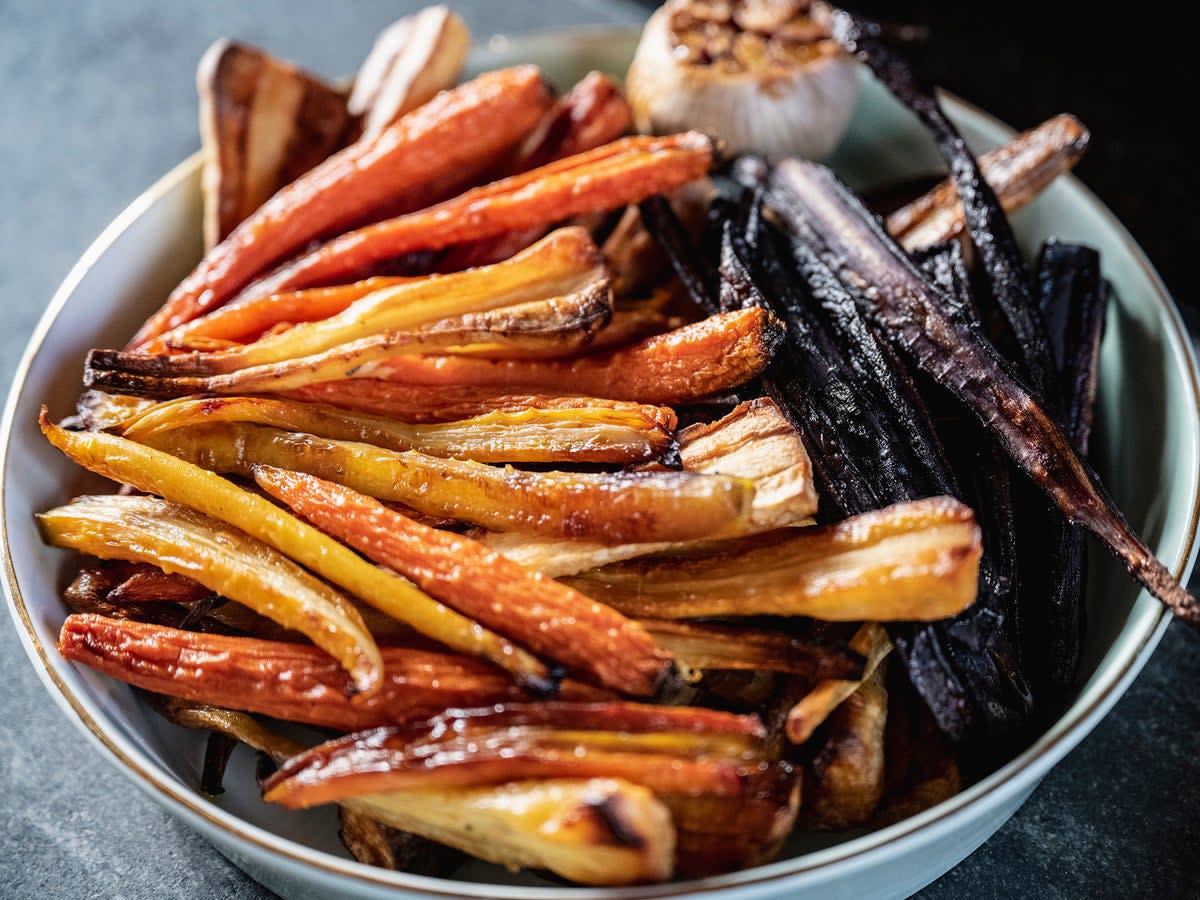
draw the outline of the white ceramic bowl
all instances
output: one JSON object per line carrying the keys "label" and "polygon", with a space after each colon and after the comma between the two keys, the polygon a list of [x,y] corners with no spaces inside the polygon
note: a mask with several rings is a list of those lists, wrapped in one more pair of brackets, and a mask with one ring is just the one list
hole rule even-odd
{"label": "white ceramic bowl", "polygon": [[[484,864],[470,864],[453,882],[390,872],[355,863],[338,844],[333,816],[327,809],[294,814],[259,802],[248,754],[235,756],[226,794],[214,803],[196,792],[201,740],[148,712],[127,687],[60,659],[53,647],[65,610],[59,595],[74,565],[65,553],[42,546],[33,524],[32,513],[65,501],[90,482],[42,440],[36,426],[37,407],[45,401],[56,418],[69,412],[78,392],[82,359],[88,347],[121,345],[200,256],[200,160],[194,156],[164,177],[116,220],[85,254],[51,302],[19,366],[0,436],[3,517],[0,531],[12,612],[33,665],[66,715],[148,795],[201,833],[243,869],[284,897],[357,897],[624,898],[700,895],[736,900],[771,897],[897,897],[909,894],[951,868],[1000,827],[1050,770],[1109,710],[1150,656],[1170,617],[1101,553],[1094,553],[1081,690],[1060,720],[1019,757],[950,800],[916,817],[877,831],[794,838],[776,863],[702,881],[616,890],[572,889]],[[1027,253],[1049,235],[1088,242],[1102,251],[1105,272],[1117,289],[1103,354],[1097,444],[1100,470],[1134,525],[1178,577],[1185,578],[1194,560],[1200,501],[1200,390],[1189,343],[1166,290],[1141,252],[1111,214],[1074,179],[1063,179],[1014,221]],[[852,126],[834,165],[854,184],[866,186],[934,170],[938,161],[922,129],[874,84],[866,83]],[[636,37],[628,32],[562,32],[493,41],[472,58],[477,70],[520,61],[538,62],[562,84],[592,67],[622,73]],[[946,98],[949,111],[977,150],[993,147],[1012,134],[1005,127],[954,98]]]}

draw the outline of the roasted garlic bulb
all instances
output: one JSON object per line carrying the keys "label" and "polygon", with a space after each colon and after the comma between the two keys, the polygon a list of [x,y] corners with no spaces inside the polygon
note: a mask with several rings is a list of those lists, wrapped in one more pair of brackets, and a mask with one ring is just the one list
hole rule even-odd
{"label": "roasted garlic bulb", "polygon": [[756,152],[774,158],[789,156],[823,158],[833,151],[848,125],[858,92],[855,64],[833,40],[824,20],[824,6],[807,0],[669,0],[648,20],[627,78],[627,90],[639,131],[664,134],[691,127],[722,139],[731,153]]}

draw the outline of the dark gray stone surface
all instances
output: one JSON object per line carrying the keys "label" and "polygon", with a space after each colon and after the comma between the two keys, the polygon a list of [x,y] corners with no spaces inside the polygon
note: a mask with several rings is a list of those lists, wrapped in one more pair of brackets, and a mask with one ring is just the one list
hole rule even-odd
{"label": "dark gray stone surface", "polygon": [[[196,147],[193,72],[197,56],[217,36],[234,34],[329,75],[350,72],[380,27],[419,3],[376,0],[344,3],[220,1],[169,4],[143,0],[57,4],[40,0],[0,0],[0,386],[6,391],[23,345],[57,284],[94,237],[130,200]],[[1098,730],[1057,768],[1018,815],[977,853],[926,891],[927,898],[1050,897],[1195,896],[1200,862],[1200,789],[1196,785],[1194,749],[1200,718],[1200,655],[1195,636],[1174,625],[1145,672]],[[6,617],[2,617],[0,638],[0,897],[204,899],[271,896],[237,871],[195,834],[171,820],[94,752],[59,712],[35,676]],[[640,15],[635,4],[593,0],[455,1],[477,35],[558,25],[635,22]],[[1125,216],[1143,215],[1133,229],[1139,237],[1148,232],[1156,261],[1176,249],[1145,211],[1143,195],[1121,203],[1118,153],[1088,181],[1114,185],[1101,194]],[[955,84],[949,86],[1003,115],[1026,100],[985,81]],[[1185,222],[1174,212],[1174,237],[1200,231],[1193,180]],[[1053,108],[1091,99],[1088,80],[1075,78],[1078,97],[1059,82]],[[1166,267],[1170,276],[1183,271],[1178,251]],[[991,52],[998,58],[1008,52],[998,36]],[[987,30],[973,50],[988,54]],[[1025,125],[1037,111],[1010,117]],[[1160,150],[1167,166],[1177,157]]]}

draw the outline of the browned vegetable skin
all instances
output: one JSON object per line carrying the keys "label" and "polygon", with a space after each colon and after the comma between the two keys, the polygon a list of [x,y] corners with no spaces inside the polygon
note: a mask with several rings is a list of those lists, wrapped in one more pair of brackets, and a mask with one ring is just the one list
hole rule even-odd
{"label": "browned vegetable skin", "polygon": [[232,525],[338,585],[384,613],[406,623],[446,646],[484,657],[532,683],[548,688],[546,667],[532,655],[428,597],[403,578],[364,561],[357,554],[304,523],[261,496],[241,488],[215,474],[173,456],[111,434],[71,432],[50,423],[43,408],[40,424],[46,438],[74,461],[93,472],[190,507]]}
{"label": "browned vegetable skin", "polygon": [[204,228],[206,249],[220,242],[277,191],[297,179],[341,147],[349,122],[345,95],[313,75],[253,47],[222,38],[203,54],[197,69],[202,144],[204,152]]}
{"label": "browned vegetable skin", "polygon": [[179,429],[149,437],[152,446],[208,469],[250,476],[258,464],[316,475],[377,499],[398,501],[427,514],[442,515],[490,528],[528,531],[557,537],[574,536],[615,543],[634,540],[684,540],[700,538],[734,528],[746,517],[753,495],[753,483],[733,477],[674,472],[537,472],[489,466],[465,460],[441,459],[414,451],[397,452],[368,445],[290,433],[258,425],[223,424]]}
{"label": "browned vegetable skin", "polygon": [[814,680],[859,678],[863,671],[863,658],[856,648],[833,644],[820,644],[789,634],[737,626],[653,619],[645,619],[640,622],[660,646],[675,656],[680,665],[686,669],[746,670],[780,672],[804,676]]}
{"label": "browned vegetable skin", "polygon": [[[1063,114],[1055,117],[1013,139],[1007,144],[980,157],[979,164],[986,181],[991,185],[1006,212],[1014,213],[1040,195],[1057,177],[1073,168],[1086,150],[1091,135],[1075,116]],[[924,195],[888,216],[886,222],[888,231],[910,252],[961,236],[965,230],[964,215],[953,180],[947,179]]]}
{"label": "browned vegetable skin", "polygon": [[662,193],[668,193],[706,174],[713,159],[712,140],[693,131],[660,138],[642,137],[623,138],[603,146],[467,192],[444,203],[343,234],[296,258],[246,287],[238,297],[252,297],[344,280],[384,261],[417,251],[435,250],[535,226],[545,226],[573,215],[616,208]]}
{"label": "browned vegetable skin", "polygon": [[[519,360],[486,361],[461,358],[401,357],[376,366],[372,378],[397,382],[393,392],[399,397],[440,397],[481,398],[501,393],[529,392],[556,395],[574,394],[665,405],[684,403],[735,388],[763,372],[783,335],[782,323],[758,307],[723,313],[615,351],[563,361]],[[453,388],[440,395],[436,388]],[[319,390],[306,398],[318,399]],[[363,389],[350,387],[347,393]],[[376,385],[376,394],[385,393]]]}
{"label": "browned vegetable skin", "polygon": [[[93,615],[72,615],[63,623],[58,648],[65,658],[91,667],[111,677],[147,690],[202,703],[268,715],[279,719],[347,731],[423,720],[449,708],[527,700],[530,696],[508,674],[480,660],[465,656],[404,647],[383,647],[381,687],[376,693],[351,698],[351,682],[335,661],[317,648],[303,644],[207,634]],[[567,680],[561,685],[560,697],[593,700],[605,692]],[[190,666],[177,665],[181,655],[192,660]]]}
{"label": "browned vegetable skin", "polygon": [[519,566],[469,538],[440,531],[419,524],[346,487],[306,475],[260,465],[253,470],[258,485],[324,531],[339,538],[378,563],[407,576],[429,593],[471,618],[510,637],[539,654],[611,688],[642,696],[652,695],[672,660],[640,625],[573,590]]}
{"label": "browned vegetable skin", "polygon": [[888,711],[888,695],[882,668],[877,670],[831,715],[825,744],[806,769],[804,804],[801,809],[801,822],[804,827],[822,830],[842,830],[867,823],[880,803],[884,785],[884,734]]}
{"label": "browned vegetable skin", "polygon": [[981,535],[970,510],[951,498],[934,498],[895,505],[821,528],[783,529],[762,535],[705,546],[693,551],[626,561],[562,580],[582,591],[632,616],[688,619],[707,616],[788,615],[839,621],[937,620],[956,614],[975,601],[981,552]]}
{"label": "browned vegetable skin", "polygon": [[406,424],[389,417],[347,411],[328,406],[266,397],[232,397],[228,398],[188,398],[159,404],[121,425],[122,435],[144,444],[151,436],[191,425],[229,422],[265,425],[339,440],[358,441],[398,451],[415,449],[433,456],[469,459],[479,462],[563,462],[630,463],[656,458],[674,447],[675,414],[670,408],[631,404],[588,405],[491,411],[468,419],[438,424]]}
{"label": "browned vegetable skin", "polygon": [[108,599],[115,603],[171,602],[180,603],[193,603],[202,599],[212,592],[196,581],[181,574],[170,574],[155,566],[141,565],[127,575],[108,595]]}
{"label": "browned vegetable skin", "polygon": [[[717,422],[689,427],[679,434],[679,458],[684,470],[702,473],[732,475],[753,480],[755,492],[744,534],[801,523],[817,511],[817,499],[812,480],[812,465],[802,441],[771,399],[761,398],[742,403]],[[516,562],[555,577],[574,574],[622,560],[682,548],[663,543],[610,545],[580,541],[551,540],[522,534],[493,532],[481,535],[480,540]]]}
{"label": "browned vegetable skin", "polygon": [[104,558],[153,563],[193,578],[212,591],[244,604],[284,626],[301,632],[340,663],[352,677],[357,691],[375,692],[382,684],[382,661],[379,650],[356,610],[347,600],[269,546],[202,513],[153,497],[79,497],[70,504],[37,515],[44,540],[49,544]]}
{"label": "browned vegetable skin", "polygon": [[396,204],[440,179],[455,179],[478,169],[479,160],[491,160],[524,136],[551,103],[539,70],[531,65],[492,72],[438,96],[368,140],[352,144],[280,191],[206,255],[197,268],[173,291],[163,308],[148,320],[131,342],[132,348],[223,304],[263,270],[312,241],[356,224],[382,203]]}

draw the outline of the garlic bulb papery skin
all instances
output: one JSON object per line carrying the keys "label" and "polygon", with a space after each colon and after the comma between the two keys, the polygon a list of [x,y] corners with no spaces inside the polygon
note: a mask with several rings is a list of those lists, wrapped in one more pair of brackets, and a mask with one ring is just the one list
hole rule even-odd
{"label": "garlic bulb papery skin", "polygon": [[720,64],[698,65],[677,59],[670,26],[671,16],[689,3],[671,0],[649,18],[627,76],[626,87],[639,132],[661,134],[694,128],[721,139],[728,154],[755,152],[774,160],[794,155],[818,161],[832,154],[846,131],[856,103],[858,88],[857,62],[841,51],[819,54],[794,65],[771,60],[758,70],[730,71]]}

